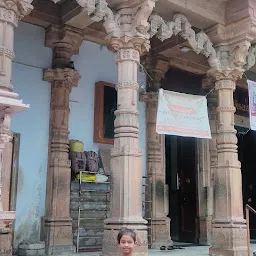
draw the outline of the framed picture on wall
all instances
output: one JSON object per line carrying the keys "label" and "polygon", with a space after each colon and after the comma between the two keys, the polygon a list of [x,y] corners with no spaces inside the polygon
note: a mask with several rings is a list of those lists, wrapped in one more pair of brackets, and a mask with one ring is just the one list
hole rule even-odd
{"label": "framed picture on wall", "polygon": [[95,93],[94,124],[94,142],[97,143],[110,144],[114,144],[114,125],[115,115],[114,113],[117,108],[117,93],[115,89],[115,85],[113,84],[102,81],[95,83]]}

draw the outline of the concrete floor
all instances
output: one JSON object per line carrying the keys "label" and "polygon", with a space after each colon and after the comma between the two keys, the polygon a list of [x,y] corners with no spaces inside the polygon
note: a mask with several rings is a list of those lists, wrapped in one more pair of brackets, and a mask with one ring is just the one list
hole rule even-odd
{"label": "concrete floor", "polygon": [[[162,256],[166,255],[177,256],[206,256],[208,255],[209,247],[207,246],[192,246],[190,247],[184,247],[184,249],[180,249],[169,251],[161,251],[157,249],[155,249],[149,250],[149,256]],[[87,253],[89,252],[85,253],[76,254],[76,256],[99,256],[102,254],[100,253]],[[255,252],[256,250],[256,244],[252,244],[251,246],[251,250]]]}

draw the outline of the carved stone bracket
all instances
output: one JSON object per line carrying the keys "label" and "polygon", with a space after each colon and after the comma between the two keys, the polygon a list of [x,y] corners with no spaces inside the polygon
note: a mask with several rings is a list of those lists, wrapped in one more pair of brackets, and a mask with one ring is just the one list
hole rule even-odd
{"label": "carved stone bracket", "polygon": [[149,33],[152,38],[155,34],[160,41],[163,41],[175,35],[179,35],[188,41],[190,45],[197,54],[201,53],[209,58],[209,62],[211,66],[219,66],[219,61],[217,57],[217,53],[213,46],[213,45],[209,38],[203,31],[196,33],[192,28],[192,26],[188,20],[184,15],[180,14],[175,14],[172,21],[168,22],[164,21],[159,15],[154,14],[149,17],[150,25],[150,29]]}
{"label": "carved stone bracket", "polygon": [[[78,71],[71,69],[67,68],[63,69],[58,68],[56,69],[46,69],[44,72],[44,80],[50,82],[50,83],[54,82],[63,87],[63,86],[68,88],[75,87],[78,85],[78,81],[79,81],[81,77]],[[61,81],[61,85],[60,83]]]}
{"label": "carved stone bracket", "polygon": [[121,8],[115,13],[109,8],[105,0],[77,0],[77,3],[87,11],[92,20],[97,22],[103,20],[104,22],[103,24],[108,35],[106,39],[108,42],[109,48],[114,51],[117,51],[121,48],[134,48],[142,54],[148,51],[150,47],[150,43],[149,40],[150,36],[148,32],[149,26],[148,19],[155,5],[156,0],[146,0],[134,6],[126,8]]}
{"label": "carved stone bracket", "polygon": [[246,40],[245,40],[234,43],[230,45],[225,45],[217,47],[217,54],[219,61],[219,66],[216,67],[212,66],[212,68],[208,71],[208,75],[212,76],[214,79],[219,80],[231,79],[232,81],[236,81],[239,79],[241,79],[245,70],[245,66],[247,61],[248,55],[249,54],[250,42]]}
{"label": "carved stone bracket", "polygon": [[245,67],[244,65],[245,70],[249,70],[250,69],[255,65],[256,61],[256,45],[254,45],[250,47],[249,52],[247,57]]}
{"label": "carved stone bracket", "polygon": [[170,62],[160,56],[155,56],[152,58],[148,57],[146,60],[146,64],[145,67],[150,75],[150,79],[147,80],[148,91],[158,91],[158,90],[161,86],[160,81],[164,78],[167,71],[169,70],[170,66]]}
{"label": "carved stone bracket", "polygon": [[57,26],[51,26],[46,29],[46,36],[45,45],[53,49],[53,67],[56,68],[66,68],[72,56],[79,53],[79,48],[83,41],[83,34],[82,30],[66,25],[65,25],[61,27]]}

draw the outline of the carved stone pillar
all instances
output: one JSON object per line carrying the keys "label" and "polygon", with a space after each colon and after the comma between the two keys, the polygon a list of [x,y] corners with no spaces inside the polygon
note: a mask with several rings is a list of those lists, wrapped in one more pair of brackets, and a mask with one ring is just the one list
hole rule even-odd
{"label": "carved stone pillar", "polygon": [[[207,96],[208,106],[208,111],[212,140],[201,140],[200,145],[200,185],[199,183],[200,191],[200,200],[199,204],[200,220],[200,238],[199,240],[200,244],[210,245],[212,240],[212,226],[213,204],[213,174],[214,174],[217,162],[217,149],[216,145],[217,127],[217,119],[216,115],[217,101],[217,95],[215,91],[214,91]],[[205,92],[214,89],[214,83],[213,79],[204,79],[202,85]]]}
{"label": "carved stone pillar", "polygon": [[170,220],[167,216],[169,211],[168,185],[165,184],[165,158],[163,153],[164,141],[163,136],[156,133],[156,120],[157,114],[158,92],[148,92],[141,95],[141,100],[146,103],[147,131],[147,168],[146,191],[145,199],[146,203],[145,216],[148,221],[149,230],[148,228],[149,241],[152,248],[158,248],[163,245],[172,245],[170,233]]}
{"label": "carved stone pillar", "polygon": [[224,70],[211,70],[210,73],[216,80],[215,86],[218,96],[217,119],[217,164],[215,168],[216,155],[212,154],[211,160],[214,170],[214,211],[212,225],[212,246],[210,249],[210,255],[225,255],[230,256],[241,255],[247,255],[246,240],[246,222],[243,217],[242,192],[241,165],[238,160],[236,131],[234,127],[234,116],[235,110],[233,97],[233,93],[236,86],[235,82],[242,74],[244,70],[237,68],[229,68]]}
{"label": "carved stone pillar", "polygon": [[47,180],[46,199],[46,214],[44,218],[44,230],[46,245],[46,254],[51,255],[64,253],[72,253],[76,251],[73,245],[72,222],[70,215],[70,186],[71,174],[70,163],[68,154],[69,150],[69,111],[70,113],[69,105],[70,93],[73,86],[77,86],[81,75],[75,70],[70,68],[66,68],[72,55],[77,52],[82,41],[82,37],[80,31],[73,30],[69,27],[65,27],[59,30],[54,27],[47,31],[46,38],[46,45],[54,48],[54,58],[53,63],[54,69],[48,69],[44,71],[44,80],[51,83],[51,93],[49,147]]}
{"label": "carved stone pillar", "polygon": [[116,240],[118,232],[122,226],[136,229],[138,246],[137,245],[135,255],[143,255],[147,250],[147,222],[142,217],[142,152],[139,146],[139,139],[137,99],[137,93],[139,86],[137,80],[137,66],[140,61],[140,53],[136,49],[128,48],[119,50],[116,54],[116,59],[118,67],[118,82],[116,86],[117,94],[117,107],[115,125],[115,133],[114,146],[111,152],[112,196],[111,215],[110,219],[105,220],[105,226],[103,244],[103,255],[119,255],[119,251]]}
{"label": "carved stone pillar", "polygon": [[4,211],[2,203],[2,183],[6,181],[2,179],[2,155],[5,145],[12,137],[11,127],[10,126],[12,114],[23,110],[29,106],[24,104],[18,98],[18,94],[14,93],[11,83],[12,67],[12,62],[14,58],[13,43],[14,45],[14,29],[18,26],[18,21],[26,15],[28,15],[33,8],[31,4],[32,0],[20,0],[12,1],[2,0],[0,3],[0,255],[4,255],[7,256],[12,255],[12,223],[15,218],[15,212]]}
{"label": "carved stone pillar", "polygon": [[156,134],[157,105],[158,103],[158,90],[160,87],[160,82],[169,68],[169,62],[160,58],[156,58],[151,60],[149,71],[153,80],[149,86],[150,91],[141,95],[141,101],[146,102],[146,112],[147,134],[147,163],[145,201],[146,201],[145,208],[145,216],[148,221],[148,238],[151,248],[158,248],[163,245],[172,245],[170,233],[170,220],[167,216],[169,212],[169,206],[168,185],[166,185],[165,174],[165,169],[164,140],[164,136]]}
{"label": "carved stone pillar", "polygon": [[120,8],[115,15],[110,9],[107,9],[104,25],[108,35],[108,41],[109,49],[116,53],[116,58],[118,74],[118,81],[116,86],[117,94],[117,107],[115,125],[115,131],[114,146],[111,152],[112,195],[110,217],[105,223],[102,255],[116,256],[120,254],[117,242],[117,235],[121,227],[128,227],[136,230],[137,234],[137,245],[133,254],[136,256],[141,255],[146,255],[148,250],[147,231],[147,221],[143,219],[142,214],[142,151],[139,146],[139,135],[138,108],[137,106],[139,85],[137,79],[138,66],[140,63],[140,55],[149,50],[149,44],[148,25],[147,20],[153,9],[155,1],[148,1],[128,9],[126,4],[118,6]]}

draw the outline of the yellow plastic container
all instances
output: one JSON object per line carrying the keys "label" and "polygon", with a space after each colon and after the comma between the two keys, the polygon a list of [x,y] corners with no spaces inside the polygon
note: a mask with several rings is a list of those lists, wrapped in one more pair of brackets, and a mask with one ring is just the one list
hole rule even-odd
{"label": "yellow plastic container", "polygon": [[[96,174],[91,174],[83,173],[82,172],[81,177],[82,182],[91,182],[96,181]],[[80,175],[79,173],[76,175],[76,179],[79,180],[80,180]]]}
{"label": "yellow plastic container", "polygon": [[84,146],[83,142],[82,142],[78,140],[70,140],[69,145],[70,143],[70,152],[84,152]]}

